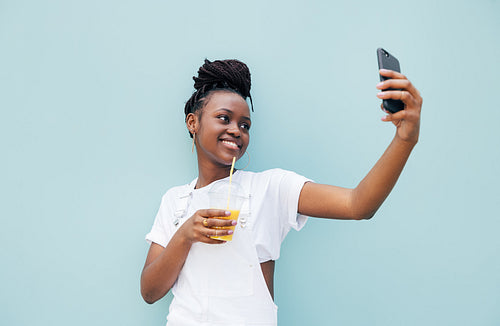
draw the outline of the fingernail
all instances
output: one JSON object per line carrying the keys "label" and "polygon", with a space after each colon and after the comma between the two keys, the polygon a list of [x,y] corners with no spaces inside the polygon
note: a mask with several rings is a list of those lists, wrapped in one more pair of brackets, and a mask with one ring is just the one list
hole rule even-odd
{"label": "fingernail", "polygon": [[389,116],[385,116],[380,119],[383,121],[384,121],[388,120]]}
{"label": "fingernail", "polygon": [[391,70],[386,69],[381,69],[378,71],[383,72],[387,72]]}
{"label": "fingernail", "polygon": [[377,84],[376,87],[377,88],[381,88],[384,84],[385,83],[381,82]]}
{"label": "fingernail", "polygon": [[230,216],[231,214],[231,212],[226,210],[225,213],[226,216]]}
{"label": "fingernail", "polygon": [[383,97],[384,93],[383,92],[379,92],[377,95],[377,97],[381,97],[379,98]]}
{"label": "fingernail", "polygon": [[232,223],[233,226],[237,225],[237,221],[235,220],[233,220]]}
{"label": "fingernail", "polygon": [[233,231],[232,230],[228,230],[228,235],[234,234],[233,233]]}

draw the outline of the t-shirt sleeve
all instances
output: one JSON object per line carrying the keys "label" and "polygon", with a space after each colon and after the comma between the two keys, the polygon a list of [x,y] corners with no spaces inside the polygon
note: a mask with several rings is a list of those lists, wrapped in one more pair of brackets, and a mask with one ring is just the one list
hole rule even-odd
{"label": "t-shirt sleeve", "polygon": [[281,223],[282,241],[291,228],[299,230],[304,226],[307,220],[307,216],[298,213],[298,203],[301,191],[305,183],[312,180],[297,174],[294,172],[282,170],[283,174],[280,179],[279,186],[279,201],[282,205],[282,214],[280,214]]}
{"label": "t-shirt sleeve", "polygon": [[174,231],[172,219],[172,208],[169,204],[168,191],[163,197],[158,211],[155,218],[151,231],[145,237],[146,241],[150,244],[153,242],[159,244],[165,248],[173,235]]}

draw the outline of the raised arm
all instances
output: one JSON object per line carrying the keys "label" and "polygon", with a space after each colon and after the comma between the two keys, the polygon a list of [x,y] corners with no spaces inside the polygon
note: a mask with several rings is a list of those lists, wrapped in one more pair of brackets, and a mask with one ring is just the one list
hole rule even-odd
{"label": "raised arm", "polygon": [[413,148],[418,141],[422,100],[419,92],[404,75],[393,71],[385,70],[380,70],[381,75],[392,78],[378,84],[376,88],[383,90],[388,88],[403,89],[399,91],[386,91],[376,94],[381,99],[390,99],[403,100],[406,109],[393,114],[388,113],[382,120],[392,122],[397,128],[396,135],[380,159],[356,188],[350,189],[310,182],[305,184],[300,194],[298,211],[302,214],[315,217],[345,219],[369,219],[374,215],[394,186]]}

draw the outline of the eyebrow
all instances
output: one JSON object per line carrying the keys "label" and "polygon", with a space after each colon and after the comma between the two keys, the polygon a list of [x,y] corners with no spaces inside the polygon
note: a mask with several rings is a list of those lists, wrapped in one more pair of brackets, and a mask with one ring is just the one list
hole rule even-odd
{"label": "eyebrow", "polygon": [[[231,114],[233,114],[233,111],[230,110],[226,108],[221,108],[216,110],[219,111],[221,110]],[[250,117],[245,116],[241,117],[246,120],[251,121]]]}

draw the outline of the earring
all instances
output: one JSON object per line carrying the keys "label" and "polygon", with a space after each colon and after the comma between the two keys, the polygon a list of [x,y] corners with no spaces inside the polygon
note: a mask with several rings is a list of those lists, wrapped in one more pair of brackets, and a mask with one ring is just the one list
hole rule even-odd
{"label": "earring", "polygon": [[193,138],[192,145],[192,153],[194,153],[195,143],[195,139],[196,133],[194,132],[192,132],[193,135],[192,140]]}
{"label": "earring", "polygon": [[240,169],[237,170],[244,170],[249,166],[250,160],[250,155],[248,151],[244,152],[248,155],[248,161],[244,168]]}

